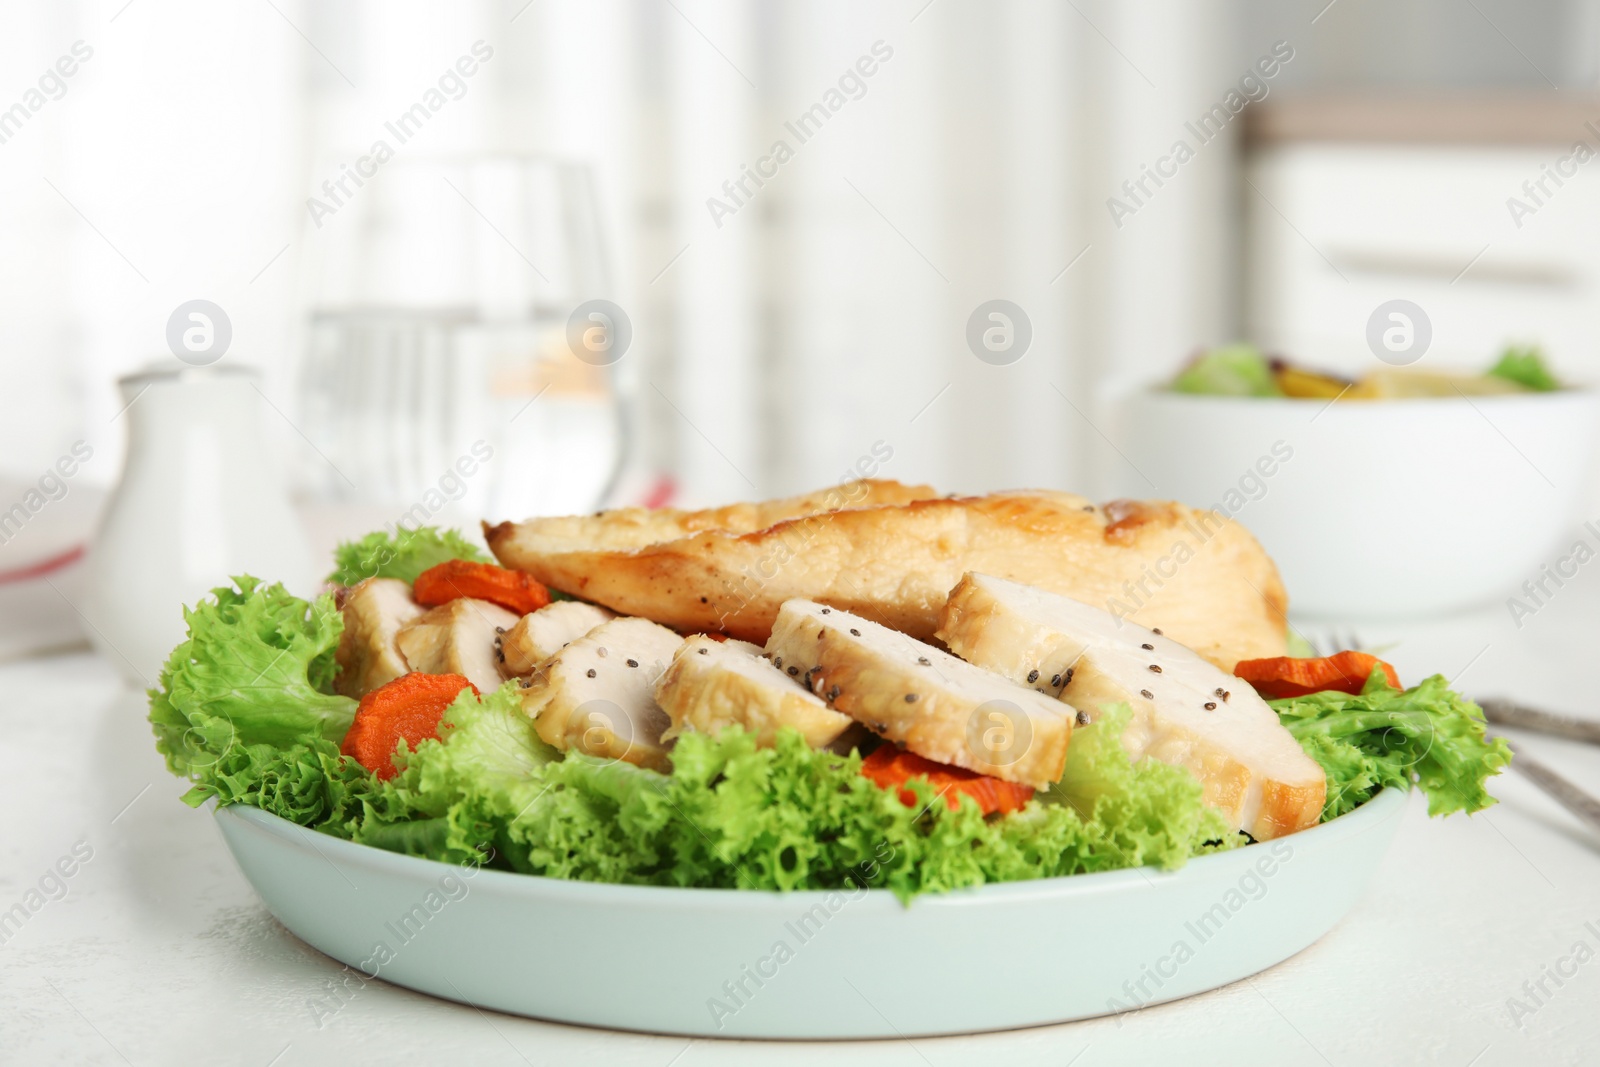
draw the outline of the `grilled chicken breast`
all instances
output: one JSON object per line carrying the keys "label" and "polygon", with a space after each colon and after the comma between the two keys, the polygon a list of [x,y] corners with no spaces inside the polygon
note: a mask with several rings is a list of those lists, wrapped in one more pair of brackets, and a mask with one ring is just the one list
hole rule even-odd
{"label": "grilled chicken breast", "polygon": [[886,738],[930,759],[1043,789],[1061,777],[1075,710],[1053,697],[1036,692],[867,619],[811,601],[793,599],[782,606],[766,649],[775,662],[798,668],[803,679],[836,710],[845,713]]}
{"label": "grilled chicken breast", "polygon": [[756,503],[738,503],[716,509],[696,510],[629,508],[614,509],[589,516],[549,517],[485,527],[508,551],[527,556],[549,556],[574,551],[630,551],[712,530],[738,534],[756,532],[783,521],[842,509],[903,503],[938,496],[930,486],[906,486],[895,481],[871,479],[849,482],[800,496]]}
{"label": "grilled chicken breast", "polygon": [[597,757],[621,760],[662,772],[669,768],[668,745],[662,737],[671,722],[654,698],[654,686],[683,640],[674,632],[641,618],[620,618],[606,622],[568,644],[536,671],[522,692],[522,703],[541,739],[561,750],[573,749]]}
{"label": "grilled chicken breast", "polygon": [[508,677],[524,676],[568,644],[598,626],[616,617],[614,613],[604,608],[577,601],[555,601],[540,609],[525,615],[500,636],[501,661],[503,673]]}
{"label": "grilled chicken breast", "polygon": [[464,676],[482,693],[492,692],[504,682],[499,666],[496,645],[497,633],[513,626],[518,618],[515,614],[489,602],[470,598],[458,598],[425,612],[400,629],[395,640],[411,670],[427,673],[454,673]]}
{"label": "grilled chicken breast", "polygon": [[1106,703],[1123,702],[1134,712],[1121,740],[1134,759],[1149,757],[1189,769],[1202,783],[1206,802],[1224,812],[1236,827],[1259,839],[1275,838],[1317,824],[1325,795],[1325,775],[1248,683],[1226,673],[1177,642],[1087,604],[1037,588],[978,574],[967,574],[952,592],[943,610],[938,636],[959,656],[1023,684],[1038,686],[1094,717]]}
{"label": "grilled chicken breast", "polygon": [[982,497],[919,500],[801,516],[754,532],[714,529],[659,543],[616,550],[598,542],[548,536],[550,521],[485,528],[489,544],[503,565],[527,571],[557,589],[688,632],[718,631],[751,641],[766,641],[784,600],[810,599],[855,612],[922,640],[932,637],[949,591],[968,570],[1024,581],[1099,606],[1137,623],[1157,627],[1228,671],[1240,659],[1284,655],[1286,597],[1275,567],[1251,535],[1237,523],[1174,503],[1113,502],[1101,508],[1071,493],[1013,492]]}
{"label": "grilled chicken breast", "polygon": [[368,578],[351,587],[344,595],[342,605],[344,627],[335,655],[340,669],[334,684],[337,692],[357,699],[369,692],[409,672],[410,668],[395,639],[401,628],[422,614],[424,609],[413,601],[410,587],[406,582],[389,578]]}
{"label": "grilled chicken breast", "polygon": [[736,724],[755,735],[758,746],[773,746],[778,730],[786,725],[797,729],[812,747],[829,747],[854,722],[849,716],[834,710],[798,682],[799,667],[763,657],[761,648],[738,640],[719,642],[705,636],[693,636],[684,641],[655,687],[655,698],[673,723],[663,737],[671,739],[688,730],[714,735],[726,726]]}

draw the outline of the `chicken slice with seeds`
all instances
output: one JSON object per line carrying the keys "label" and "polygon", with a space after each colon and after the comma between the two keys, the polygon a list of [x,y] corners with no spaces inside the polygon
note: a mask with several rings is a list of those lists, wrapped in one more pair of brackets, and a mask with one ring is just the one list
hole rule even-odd
{"label": "chicken slice with seeds", "polygon": [[617,616],[607,609],[578,601],[557,601],[524,616],[501,636],[503,670],[507,677],[525,676],[572,641]]}
{"label": "chicken slice with seeds", "polygon": [[671,721],[653,697],[654,686],[683,640],[675,632],[642,618],[619,618],[606,622],[570,643],[537,670],[522,693],[523,707],[543,740],[561,750],[574,750],[598,757],[623,760],[643,767],[664,771],[669,768],[668,745],[662,738]]}
{"label": "chicken slice with seeds", "polygon": [[1202,784],[1206,801],[1258,839],[1275,838],[1318,823],[1324,799],[1326,776],[1251,687],[1172,639],[1092,606],[1042,589],[971,572],[953,590],[943,612],[939,636],[956,654],[1019,681],[1038,672],[1041,682],[1059,678],[1060,697],[1093,717],[1107,703],[1126,703],[1134,712],[1121,740],[1134,759],[1149,757],[1189,769]]}
{"label": "chicken slice with seeds", "polygon": [[515,614],[489,602],[470,598],[458,598],[430,610],[410,622],[397,633],[396,642],[411,670],[434,674],[452,673],[464,676],[483,693],[494,692],[503,682],[495,646],[496,628],[507,629],[517,621]]}
{"label": "chicken slice with seeds", "polygon": [[796,599],[783,603],[766,650],[811,676],[811,688],[833,707],[923,757],[1042,789],[1060,778],[1075,713],[1069,706],[867,619],[808,600]]}
{"label": "chicken slice with seeds", "polygon": [[715,736],[723,727],[736,724],[755,735],[758,746],[772,746],[780,727],[789,726],[798,730],[812,747],[829,747],[854,721],[848,716],[833,710],[799,683],[798,679],[762,656],[760,647],[738,640],[719,642],[703,635],[687,638],[656,685],[655,698],[673,722],[665,737],[673,738],[687,730]]}

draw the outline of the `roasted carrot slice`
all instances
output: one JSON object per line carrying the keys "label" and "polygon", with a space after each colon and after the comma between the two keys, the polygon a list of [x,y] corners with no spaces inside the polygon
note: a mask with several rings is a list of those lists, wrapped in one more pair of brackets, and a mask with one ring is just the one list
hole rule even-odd
{"label": "roasted carrot slice", "polygon": [[548,605],[551,599],[548,588],[528,574],[489,564],[457,559],[438,564],[419,575],[413,585],[413,598],[424,607],[435,607],[462,597],[484,600],[519,614],[526,614]]}
{"label": "roasted carrot slice", "polygon": [[1332,656],[1319,658],[1278,657],[1240,661],[1235,667],[1234,674],[1252,685],[1264,699],[1277,699],[1301,696],[1316,692],[1333,690],[1354,694],[1361,692],[1373,668],[1381,667],[1391,687],[1400,688],[1397,673],[1391,665],[1369,654],[1356,651],[1342,651]]}
{"label": "roasted carrot slice", "polygon": [[385,781],[399,772],[391,759],[403,738],[409,747],[414,748],[425,739],[438,739],[437,729],[444,713],[464,688],[479,692],[465,677],[454,674],[431,674],[412,672],[367,693],[361,700],[351,726],[343,740],[340,750]]}
{"label": "roasted carrot slice", "polygon": [[[997,812],[1008,813],[1021,809],[1035,793],[1032,787],[976,773],[967,769],[933,761],[885,742],[863,761],[859,772],[882,788],[897,788],[913,778],[924,778],[940,793],[951,810],[957,810],[961,794],[972,797],[985,815]],[[909,808],[917,805],[916,793],[909,789],[899,789],[898,798]]]}

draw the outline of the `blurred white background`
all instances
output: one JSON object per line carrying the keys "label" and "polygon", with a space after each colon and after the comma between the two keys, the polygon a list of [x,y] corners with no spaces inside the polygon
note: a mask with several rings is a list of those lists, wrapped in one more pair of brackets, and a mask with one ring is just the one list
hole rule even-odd
{"label": "blurred white background", "polygon": [[[649,0],[422,3],[115,1],[13,4],[0,11],[0,110],[24,102],[0,144],[0,474],[23,485],[82,438],[94,448],[73,490],[112,483],[123,445],[115,376],[165,354],[167,316],[185,300],[208,298],[228,311],[235,335],[226,360],[261,367],[274,449],[303,495],[326,482],[301,404],[317,265],[356,212],[313,219],[307,205],[340,162],[353,161],[480,41],[493,54],[396,157],[491,151],[548,154],[592,162],[617,300],[635,326],[627,367],[641,419],[625,493],[637,498],[666,473],[684,503],[796,491],[837,480],[880,440],[894,451],[881,474],[966,491],[1020,484],[1092,489],[1104,451],[1096,411],[1118,390],[1165,375],[1197,346],[1243,336],[1340,368],[1367,358],[1361,332],[1373,305],[1406,294],[1432,311],[1438,356],[1483,365],[1508,338],[1543,340],[1557,367],[1580,379],[1596,369],[1592,289],[1599,164],[1517,229],[1504,200],[1583,131],[1528,135],[1523,122],[1471,118],[1506,98],[1581,119],[1596,80],[1600,23],[1595,2],[1174,0],[840,3]],[[1282,99],[1356,94],[1378,116],[1401,113],[1415,94],[1469,93],[1464,128],[1432,137],[1427,113],[1382,141],[1306,134],[1302,121],[1261,122]],[[1280,40],[1293,52],[1256,102],[1117,226],[1107,206]],[[1031,349],[1008,367],[978,361],[964,341],[968,315],[994,297],[1016,302],[1032,321]],[[795,154],[734,213],[718,218],[706,203],[783,138]],[[803,145],[785,129],[874,51],[883,61]],[[74,48],[93,52],[33,111],[26,94]],[[1264,131],[1247,156],[1245,126]]]}

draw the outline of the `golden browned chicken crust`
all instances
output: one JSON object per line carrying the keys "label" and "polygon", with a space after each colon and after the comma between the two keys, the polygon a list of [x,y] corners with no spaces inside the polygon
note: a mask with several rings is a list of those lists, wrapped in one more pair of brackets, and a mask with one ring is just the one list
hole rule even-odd
{"label": "golden browned chicken crust", "polygon": [[1074,494],[1032,491],[861,507],[791,518],[755,531],[714,529],[617,551],[614,538],[560,540],[549,536],[551,520],[485,527],[488,543],[502,564],[530,573],[554,588],[624,614],[642,616],[685,632],[717,632],[764,643],[784,600],[804,597],[858,613],[925,641],[933,636],[948,593],[969,570],[1040,586],[1164,632],[1229,671],[1239,659],[1284,655],[1286,596],[1276,568],[1252,536],[1238,523],[1176,503],[1118,501],[1101,508]]}
{"label": "golden browned chicken crust", "polygon": [[584,516],[539,518],[485,529],[487,538],[514,537],[524,552],[547,556],[572,551],[622,551],[638,549],[714,530],[741,534],[755,532],[795,518],[849,508],[902,504],[939,495],[931,486],[908,486],[892,480],[866,479],[844,483],[801,496],[701,510],[621,508]]}

